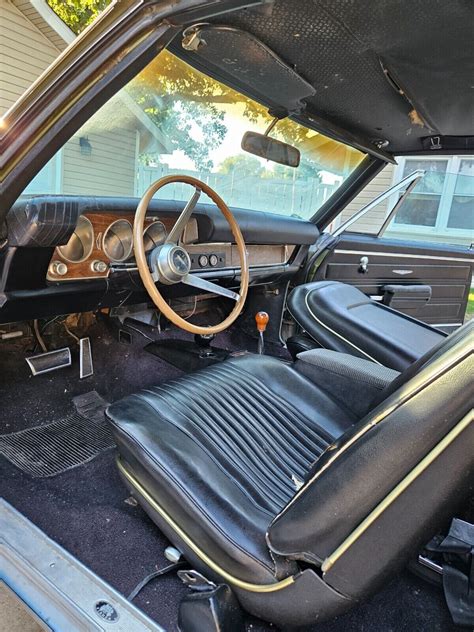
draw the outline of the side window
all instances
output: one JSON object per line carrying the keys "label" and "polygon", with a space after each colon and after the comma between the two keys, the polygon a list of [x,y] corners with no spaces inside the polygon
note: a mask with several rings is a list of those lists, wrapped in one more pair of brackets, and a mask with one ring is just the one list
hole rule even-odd
{"label": "side window", "polygon": [[[399,165],[395,168],[389,164],[366,188],[346,209],[342,217],[343,223],[361,211],[361,216],[344,230],[347,232],[354,232],[382,236],[389,239],[439,243],[467,246],[474,242],[474,156],[456,156],[440,158],[399,158]],[[425,172],[417,181],[400,188],[376,203],[363,214],[361,209],[382,194],[381,184],[391,177],[393,186],[414,172]]]}

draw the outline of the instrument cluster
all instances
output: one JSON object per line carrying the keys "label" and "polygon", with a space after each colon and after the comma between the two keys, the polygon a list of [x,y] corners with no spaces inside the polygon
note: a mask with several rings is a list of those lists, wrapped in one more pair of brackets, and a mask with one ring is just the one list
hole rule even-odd
{"label": "instrument cluster", "polygon": [[[133,261],[133,217],[117,217],[105,214],[85,214],[80,216],[75,229],[67,243],[56,248],[48,270],[47,279],[53,281],[61,281],[82,278],[98,278],[107,276],[113,264],[122,264]],[[165,242],[169,229],[165,224],[157,218],[147,218],[143,235],[146,252]]]}

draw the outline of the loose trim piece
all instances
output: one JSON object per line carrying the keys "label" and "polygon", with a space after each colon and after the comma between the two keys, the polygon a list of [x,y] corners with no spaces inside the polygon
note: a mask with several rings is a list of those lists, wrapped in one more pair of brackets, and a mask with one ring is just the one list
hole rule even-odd
{"label": "loose trim piece", "polygon": [[255,584],[243,581],[233,576],[223,569],[203,552],[194,542],[156,501],[129,471],[125,467],[119,458],[117,464],[119,469],[125,477],[138,492],[169,525],[185,544],[212,570],[221,576],[224,580],[238,588],[251,592],[258,593],[269,593],[281,590],[293,584],[294,580],[293,575],[283,580],[270,584]]}
{"label": "loose trim piece", "polygon": [[365,532],[382,514],[442,453],[469,425],[474,420],[474,412],[471,410],[408,474],[375,508],[345,540],[338,546],[336,550],[325,559],[321,567],[323,573],[327,572],[340,558]]}

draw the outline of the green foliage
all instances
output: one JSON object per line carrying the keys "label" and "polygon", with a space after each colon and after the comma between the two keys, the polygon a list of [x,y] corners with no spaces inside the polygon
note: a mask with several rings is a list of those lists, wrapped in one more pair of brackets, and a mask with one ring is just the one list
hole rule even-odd
{"label": "green foliage", "polygon": [[[173,149],[182,151],[193,161],[196,168],[201,171],[210,171],[214,166],[209,153],[220,146],[228,130],[225,121],[226,116],[225,107],[238,103],[242,105],[243,115],[251,121],[260,114],[261,106],[192,68],[165,50],[141,71],[127,87],[127,92],[167,137]],[[156,162],[156,158],[148,155],[141,159],[150,163]]]}
{"label": "green foliage", "polygon": [[[264,107],[249,98],[197,71],[166,51],[162,51],[150,64],[144,68],[126,88],[129,94],[167,138],[173,150],[180,150],[191,160],[199,171],[211,171],[214,165],[209,153],[221,145],[227,133],[226,110],[229,106],[250,122],[260,124],[263,132],[271,119]],[[47,0],[49,5],[57,14],[75,33],[79,33],[89,24],[109,5],[111,0]],[[307,141],[307,129],[287,119],[279,122],[275,135],[286,142],[302,147]],[[266,177],[293,178],[295,174],[291,168],[277,167],[273,170],[265,170],[258,161],[244,163],[239,159],[239,172],[246,168],[252,173]],[[318,178],[319,164],[305,159],[298,169],[298,176]],[[140,157],[143,163],[152,164],[158,162],[160,157],[147,154]],[[334,151],[334,141],[328,143],[329,152]],[[220,169],[231,169],[231,164],[223,164]],[[311,151],[308,146],[306,153]]]}
{"label": "green foliage", "polygon": [[239,155],[229,156],[219,165],[218,172],[224,174],[230,174],[234,172],[239,174],[239,176],[253,176],[260,177],[265,170],[258,159],[251,156],[246,156],[241,154]]}
{"label": "green foliage", "polygon": [[318,180],[321,181],[320,166],[315,162],[305,158],[303,158],[300,163],[299,167],[295,170],[295,168],[282,165],[276,164],[273,170],[273,177],[284,179],[293,179],[294,177],[311,179],[314,181]]}
{"label": "green foliage", "polygon": [[74,33],[78,34],[96,18],[98,14],[106,8],[110,4],[111,0],[47,0],[48,4],[55,12],[69,27]]}

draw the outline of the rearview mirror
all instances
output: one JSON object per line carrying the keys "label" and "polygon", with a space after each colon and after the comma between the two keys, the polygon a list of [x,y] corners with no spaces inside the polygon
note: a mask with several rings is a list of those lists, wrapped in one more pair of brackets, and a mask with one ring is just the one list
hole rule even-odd
{"label": "rearview mirror", "polygon": [[244,151],[277,163],[287,166],[294,167],[298,167],[300,163],[300,152],[296,147],[280,141],[263,134],[249,131],[245,133],[242,139],[241,147]]}

